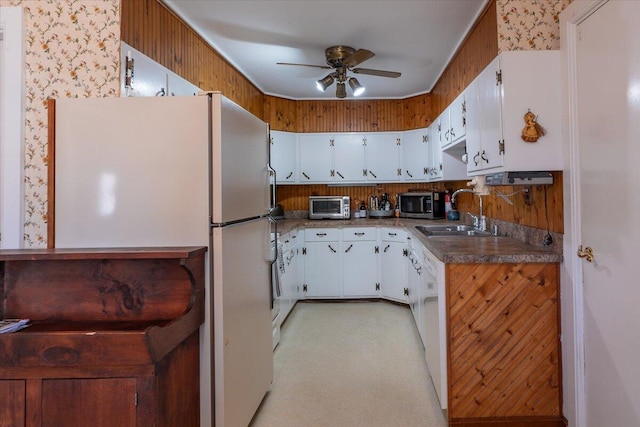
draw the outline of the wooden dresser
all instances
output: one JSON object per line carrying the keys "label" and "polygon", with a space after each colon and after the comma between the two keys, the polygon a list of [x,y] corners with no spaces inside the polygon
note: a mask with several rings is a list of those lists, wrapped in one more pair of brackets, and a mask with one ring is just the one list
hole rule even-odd
{"label": "wooden dresser", "polygon": [[199,327],[204,320],[205,247],[178,247],[174,248],[63,249],[0,251],[0,318],[29,318],[31,326],[14,333],[0,335],[0,426],[199,426]]}

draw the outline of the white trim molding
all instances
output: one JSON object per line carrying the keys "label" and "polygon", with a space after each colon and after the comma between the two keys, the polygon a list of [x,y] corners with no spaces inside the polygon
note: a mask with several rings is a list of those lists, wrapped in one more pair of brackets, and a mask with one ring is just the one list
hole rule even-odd
{"label": "white trim molding", "polygon": [[581,186],[579,173],[577,113],[577,96],[576,43],[578,35],[578,25],[609,0],[579,0],[571,3],[560,15],[560,32],[562,59],[563,98],[565,102],[563,109],[563,138],[565,142],[563,150],[564,166],[564,228],[565,232],[563,243],[564,262],[561,274],[563,365],[563,412],[571,427],[587,427],[585,389],[584,306],[583,281],[581,265],[574,255],[581,241],[580,190]]}
{"label": "white trim molding", "polygon": [[2,39],[0,43],[0,197],[0,249],[18,249],[23,247],[24,235],[24,126],[24,82],[23,11],[22,7],[0,7],[0,31]]}

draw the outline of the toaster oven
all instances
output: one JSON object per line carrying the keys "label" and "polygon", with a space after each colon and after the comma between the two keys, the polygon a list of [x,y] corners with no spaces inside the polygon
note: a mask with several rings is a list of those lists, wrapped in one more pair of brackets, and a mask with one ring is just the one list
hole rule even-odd
{"label": "toaster oven", "polygon": [[309,196],[309,219],[350,219],[350,196]]}
{"label": "toaster oven", "polygon": [[445,217],[445,213],[444,192],[409,192],[399,194],[400,217],[424,219],[440,219]]}

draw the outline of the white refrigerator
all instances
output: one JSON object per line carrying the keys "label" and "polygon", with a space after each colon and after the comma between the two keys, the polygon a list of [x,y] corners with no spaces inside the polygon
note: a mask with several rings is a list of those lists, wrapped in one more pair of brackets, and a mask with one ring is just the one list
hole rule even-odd
{"label": "white refrigerator", "polygon": [[200,330],[201,426],[247,427],[273,379],[270,273],[270,234],[271,230],[267,124],[218,93],[201,96],[180,97],[59,99],[55,105],[55,247],[65,248],[201,245],[208,246],[207,280],[206,287],[208,302],[204,324]]}

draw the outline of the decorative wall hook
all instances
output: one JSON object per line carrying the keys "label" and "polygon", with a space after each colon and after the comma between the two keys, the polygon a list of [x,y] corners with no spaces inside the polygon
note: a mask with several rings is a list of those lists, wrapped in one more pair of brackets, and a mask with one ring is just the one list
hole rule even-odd
{"label": "decorative wall hook", "polygon": [[546,134],[545,130],[542,126],[537,123],[537,117],[534,113],[529,110],[524,116],[525,126],[522,131],[521,138],[526,142],[532,143],[537,142],[540,137]]}

